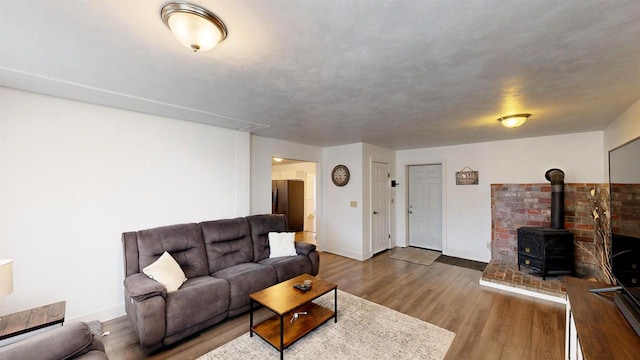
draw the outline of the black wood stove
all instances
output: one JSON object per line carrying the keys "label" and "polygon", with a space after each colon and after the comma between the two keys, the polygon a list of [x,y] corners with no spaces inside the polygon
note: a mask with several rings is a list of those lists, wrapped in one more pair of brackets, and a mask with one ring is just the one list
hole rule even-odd
{"label": "black wood stove", "polygon": [[551,228],[537,227],[522,227],[518,229],[518,268],[524,265],[540,273],[543,279],[548,275],[573,274],[575,269],[574,260],[574,234],[564,229],[564,172],[559,169],[549,169],[544,176],[550,181],[552,186],[551,201]]}

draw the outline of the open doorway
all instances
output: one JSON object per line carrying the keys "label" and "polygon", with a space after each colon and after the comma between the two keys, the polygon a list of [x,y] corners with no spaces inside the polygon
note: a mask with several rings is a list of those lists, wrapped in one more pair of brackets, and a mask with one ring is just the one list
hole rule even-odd
{"label": "open doorway", "polygon": [[296,241],[306,242],[316,244],[316,201],[317,197],[316,184],[317,163],[299,160],[278,158],[273,157],[272,162],[272,213],[287,215],[288,230],[296,233]]}

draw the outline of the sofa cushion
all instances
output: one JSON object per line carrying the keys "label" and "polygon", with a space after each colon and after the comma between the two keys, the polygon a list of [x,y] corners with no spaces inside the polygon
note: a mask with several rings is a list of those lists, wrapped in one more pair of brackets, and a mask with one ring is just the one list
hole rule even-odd
{"label": "sofa cushion", "polygon": [[313,270],[311,261],[309,257],[305,255],[298,255],[296,256],[292,256],[272,258],[268,258],[260,261],[259,263],[262,264],[272,266],[276,271],[278,282],[285,281],[302,274],[312,274]]}
{"label": "sofa cushion", "polygon": [[166,250],[156,261],[143,269],[143,273],[152,279],[157,281],[163,285],[169,293],[177,291],[179,288],[187,279],[179,264],[175,260]]}
{"label": "sofa cushion", "polygon": [[208,262],[208,270],[210,274],[232,266],[253,261],[253,251],[251,241],[249,224],[245,218],[237,218],[235,219],[230,219],[211,221],[200,223],[202,229]]}
{"label": "sofa cushion", "polygon": [[291,232],[283,232],[281,233],[275,232],[268,233],[270,253],[269,257],[272,258],[287,256],[296,256],[295,237],[295,233]]}
{"label": "sofa cushion", "polygon": [[187,278],[192,278],[200,276],[204,276],[208,274],[206,255],[202,236],[202,232],[198,224],[193,223],[191,224],[184,224],[174,225],[139,231],[137,233],[137,237],[139,257],[139,267],[142,269],[154,262],[166,251],[177,261]]}
{"label": "sofa cushion", "polygon": [[246,218],[250,224],[251,238],[253,246],[253,261],[258,262],[269,257],[270,252],[268,238],[268,232],[281,232],[286,231],[286,225],[285,216],[281,214],[267,214],[265,215],[257,215],[249,216]]}
{"label": "sofa cushion", "polygon": [[168,294],[166,300],[166,337],[175,334],[206,320],[227,312],[229,304],[229,285],[227,281],[209,276],[203,276],[187,280],[179,290],[173,293]]}
{"label": "sofa cushion", "polygon": [[[268,265],[253,263],[243,263],[226,268],[212,274],[214,277],[227,280],[230,286],[230,292],[229,315],[232,316],[240,312],[245,311],[249,303],[249,294],[256,292],[277,283],[277,275],[275,269]],[[232,311],[239,309],[241,311]]]}

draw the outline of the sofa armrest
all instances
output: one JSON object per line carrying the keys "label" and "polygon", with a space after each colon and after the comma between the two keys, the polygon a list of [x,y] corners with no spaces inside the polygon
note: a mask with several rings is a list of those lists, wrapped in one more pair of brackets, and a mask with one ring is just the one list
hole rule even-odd
{"label": "sofa armrest", "polygon": [[70,359],[87,353],[91,348],[94,338],[86,323],[80,322],[75,323],[70,323],[54,329],[22,340],[4,347],[0,348],[0,359],[24,360],[33,359],[53,360],[62,359]]}
{"label": "sofa armrest", "polygon": [[300,242],[295,242],[296,253],[300,255],[304,255],[308,256],[311,252],[316,250],[316,245],[308,243]]}
{"label": "sofa armrest", "polygon": [[136,273],[127,277],[124,282],[125,306],[128,317],[132,324],[141,344],[145,351],[149,353],[160,348],[165,335],[166,325],[166,304],[165,300],[167,295],[166,289],[163,285],[141,273]]}
{"label": "sofa armrest", "polygon": [[128,277],[124,281],[124,287],[127,294],[136,301],[140,302],[152,297],[159,296],[166,298],[167,292],[165,287],[157,281],[150,278],[144,274],[140,273],[136,273]]}

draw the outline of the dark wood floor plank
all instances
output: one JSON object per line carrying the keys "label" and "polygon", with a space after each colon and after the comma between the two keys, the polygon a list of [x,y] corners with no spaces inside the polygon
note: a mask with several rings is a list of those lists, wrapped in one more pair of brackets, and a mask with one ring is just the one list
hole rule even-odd
{"label": "dark wood floor plank", "polygon": [[[436,262],[428,266],[392,259],[384,253],[362,262],[322,252],[319,277],[337,284],[339,289],[455,332],[456,337],[445,359],[563,359],[564,341],[564,306],[480,286],[479,281],[481,275],[479,271]],[[109,356],[111,360],[164,359],[194,359],[248,331],[248,314],[244,314],[221,323],[171,348],[149,356],[142,351],[135,334],[127,319],[123,317],[106,322],[102,327],[112,334],[103,338]],[[267,310],[262,309],[256,313],[257,322],[271,315]]]}

